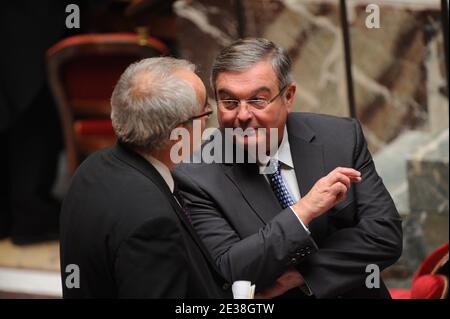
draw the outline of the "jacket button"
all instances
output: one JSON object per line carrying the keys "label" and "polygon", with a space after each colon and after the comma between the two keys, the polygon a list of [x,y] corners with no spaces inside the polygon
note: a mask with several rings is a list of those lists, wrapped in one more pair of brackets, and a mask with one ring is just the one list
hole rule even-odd
{"label": "jacket button", "polygon": [[298,262],[296,258],[292,258],[291,260],[291,264],[296,264]]}
{"label": "jacket button", "polygon": [[230,284],[226,282],[226,283],[223,284],[222,289],[224,290],[228,290],[230,288]]}

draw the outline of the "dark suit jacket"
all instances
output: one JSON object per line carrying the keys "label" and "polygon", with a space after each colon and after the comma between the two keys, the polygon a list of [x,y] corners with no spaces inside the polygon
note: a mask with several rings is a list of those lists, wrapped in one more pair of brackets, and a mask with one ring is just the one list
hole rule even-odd
{"label": "dark suit jacket", "polygon": [[[368,289],[365,285],[367,264],[377,264],[381,270],[395,262],[401,254],[402,246],[401,220],[391,198],[377,173],[359,124],[356,120],[308,113],[292,113],[288,115],[287,128],[291,152],[300,192],[303,197],[318,180],[337,167],[352,167],[362,172],[362,182],[351,187],[345,200],[309,224],[310,236],[303,228],[290,208],[282,210],[267,181],[260,175],[256,164],[194,164],[183,164],[176,167],[173,173],[191,214],[194,226],[221,270],[228,280],[250,280],[255,283],[257,291],[269,286],[289,267],[293,266],[298,269],[317,298],[349,297],[354,298],[377,298],[390,297],[382,281],[380,289]],[[285,297],[306,297],[297,288],[286,293]]]}
{"label": "dark suit jacket", "polygon": [[[74,176],[61,212],[61,263],[63,292],[64,298],[222,298],[231,297],[231,291],[195,232],[161,176],[154,167],[140,156],[120,144],[116,144],[112,147],[96,152],[83,162]],[[72,273],[64,271],[69,264],[77,264],[80,270],[80,288],[67,288],[65,284],[66,277]]]}

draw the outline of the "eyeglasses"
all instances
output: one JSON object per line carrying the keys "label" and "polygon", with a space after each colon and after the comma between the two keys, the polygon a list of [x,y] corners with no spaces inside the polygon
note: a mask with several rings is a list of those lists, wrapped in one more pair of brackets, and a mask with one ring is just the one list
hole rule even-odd
{"label": "eyeglasses", "polygon": [[236,111],[244,100],[245,102],[252,111],[262,111],[269,105],[274,101],[284,92],[288,85],[286,85],[280,90],[278,94],[273,97],[269,100],[262,98],[256,98],[240,100],[238,99],[227,99],[217,100],[217,104],[219,108],[223,111]]}
{"label": "eyeglasses", "polygon": [[211,107],[207,102],[204,108],[204,109],[208,111],[206,111],[198,115],[190,117],[190,118],[180,124],[184,124],[190,121],[204,117],[209,118],[212,113],[213,115],[213,111]]}

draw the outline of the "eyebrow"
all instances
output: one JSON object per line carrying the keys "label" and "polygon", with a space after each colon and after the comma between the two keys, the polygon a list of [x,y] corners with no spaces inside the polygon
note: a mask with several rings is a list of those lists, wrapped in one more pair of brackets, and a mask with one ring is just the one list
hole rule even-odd
{"label": "eyebrow", "polygon": [[[271,93],[271,92],[270,88],[266,87],[267,86],[263,86],[251,91],[253,92],[249,95],[252,96],[252,97],[261,92],[266,92]],[[218,95],[225,94],[230,96],[234,96],[236,95],[232,92],[226,89],[221,89],[218,91]]]}

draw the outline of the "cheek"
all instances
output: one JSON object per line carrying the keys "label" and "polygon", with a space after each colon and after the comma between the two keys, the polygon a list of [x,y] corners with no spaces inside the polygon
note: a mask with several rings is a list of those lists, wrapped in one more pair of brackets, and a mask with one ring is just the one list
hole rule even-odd
{"label": "cheek", "polygon": [[282,114],[278,111],[276,110],[272,111],[271,109],[271,111],[260,114],[257,118],[257,120],[261,127],[265,127],[266,129],[275,128],[279,127],[281,122],[283,122],[283,118],[284,114]]}
{"label": "cheek", "polygon": [[220,112],[219,110],[218,115],[218,121],[220,126],[223,127],[232,127],[234,126],[235,116],[232,112],[228,113]]}
{"label": "cheek", "polygon": [[277,128],[284,127],[285,123],[286,123],[287,117],[290,111],[289,110],[286,106],[281,106],[281,108],[274,114],[273,115],[273,127],[279,127]]}

